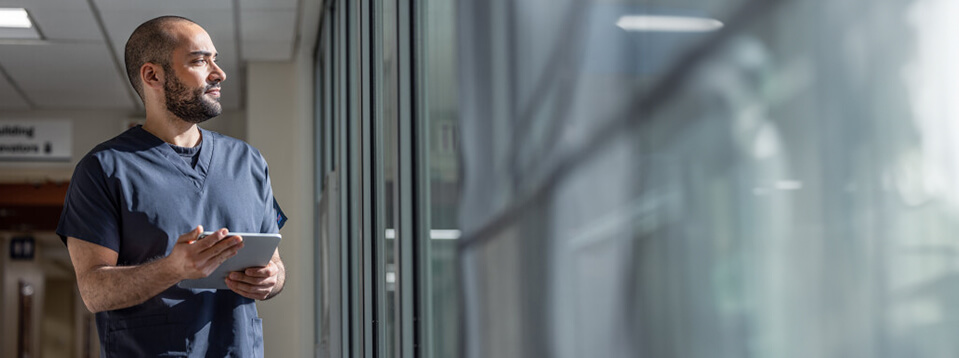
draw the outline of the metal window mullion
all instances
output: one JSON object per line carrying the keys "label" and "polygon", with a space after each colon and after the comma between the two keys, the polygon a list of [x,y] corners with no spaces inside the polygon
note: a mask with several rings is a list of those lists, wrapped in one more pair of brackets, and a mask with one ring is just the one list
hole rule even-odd
{"label": "metal window mullion", "polygon": [[346,1],[347,22],[346,41],[348,56],[344,66],[347,75],[349,99],[347,119],[348,138],[345,144],[348,149],[349,195],[349,236],[348,234],[350,265],[350,342],[351,346],[350,357],[365,357],[366,350],[364,306],[365,300],[365,276],[363,255],[364,249],[363,210],[365,206],[363,192],[364,145],[362,115],[362,86],[360,70],[355,64],[361,61],[360,53],[361,19],[357,1]]}
{"label": "metal window mullion", "polygon": [[399,15],[397,21],[398,47],[399,92],[397,135],[397,151],[398,155],[397,178],[397,186],[399,193],[399,209],[396,213],[398,220],[396,241],[397,274],[396,289],[397,306],[396,315],[398,351],[400,358],[413,358],[415,353],[415,332],[416,326],[414,318],[415,281],[414,252],[415,229],[414,224],[415,215],[413,202],[415,190],[413,167],[414,160],[413,156],[414,150],[412,127],[414,112],[412,92],[415,88],[412,75],[413,61],[412,46],[413,42],[412,21],[412,3],[405,1],[397,1],[396,9]]}
{"label": "metal window mullion", "polygon": [[376,163],[373,159],[373,152],[376,147],[373,135],[371,60],[372,56],[370,50],[372,46],[370,27],[370,19],[371,13],[368,1],[354,2],[358,8],[357,19],[359,45],[357,49],[357,62],[360,68],[358,88],[360,111],[361,140],[362,199],[357,202],[362,208],[362,268],[363,296],[363,356],[369,358],[376,357],[376,326],[378,321],[375,309],[376,296],[380,292],[374,289],[378,279],[376,259],[374,251],[376,236],[374,222],[373,208],[376,202],[373,192],[375,168]]}
{"label": "metal window mullion", "polygon": [[412,18],[414,30],[412,76],[415,92],[411,92],[414,97],[413,129],[415,150],[413,154],[415,159],[414,177],[415,199],[414,206],[418,214],[415,220],[417,240],[414,251],[416,283],[416,333],[415,337],[418,350],[415,356],[433,358],[435,354],[431,340],[434,336],[433,319],[427,319],[433,306],[432,297],[432,272],[429,268],[431,255],[431,209],[429,137],[430,125],[429,109],[428,52],[428,10],[426,1],[416,0]]}
{"label": "metal window mullion", "polygon": [[325,167],[323,173],[324,176],[333,171],[334,163],[332,134],[333,96],[333,90],[334,86],[332,72],[335,53],[332,51],[333,43],[333,24],[335,24],[335,14],[330,14],[324,18],[324,28],[326,31],[324,49],[326,58],[324,60],[324,71],[326,79],[324,81],[324,102],[326,105],[324,111],[324,133],[324,139],[323,147]]}
{"label": "metal window mullion", "polygon": [[[371,49],[372,87],[371,107],[373,115],[374,142],[374,176],[375,180],[373,210],[375,211],[374,246],[376,273],[376,319],[378,323],[376,327],[376,346],[377,356],[386,357],[387,347],[392,336],[388,335],[387,315],[389,311],[387,302],[388,294],[386,278],[387,273],[386,238],[386,203],[396,201],[386,199],[386,160],[393,161],[393,155],[387,158],[385,154],[386,136],[393,135],[384,131],[386,124],[395,119],[385,117],[384,105],[393,99],[383,97],[383,87],[386,82],[381,67],[383,62],[385,47],[384,35],[382,26],[385,20],[379,16],[386,16],[382,0],[368,0],[372,3],[371,26],[371,33],[372,45]],[[390,148],[391,154],[394,149]]]}
{"label": "metal window mullion", "polygon": [[[331,19],[332,15],[329,6],[322,6],[320,10],[320,16],[317,34],[313,49],[313,79],[314,85],[313,106],[314,134],[314,183],[315,203],[320,201],[325,187],[324,180],[329,164],[327,157],[327,151],[328,115],[329,103],[327,99],[329,94],[327,68],[330,62],[329,40]],[[314,224],[315,229],[319,228]]]}
{"label": "metal window mullion", "polygon": [[337,113],[337,125],[338,139],[335,144],[337,148],[339,180],[339,203],[338,214],[339,236],[333,240],[338,241],[340,257],[339,269],[340,309],[338,313],[340,319],[339,326],[340,342],[339,352],[342,357],[352,356],[351,333],[351,317],[350,242],[349,209],[351,184],[349,180],[348,131],[349,116],[348,107],[349,100],[348,73],[348,39],[347,8],[344,1],[338,1],[336,5],[339,21],[337,28],[337,52],[338,62],[334,71],[337,77],[338,86]]}

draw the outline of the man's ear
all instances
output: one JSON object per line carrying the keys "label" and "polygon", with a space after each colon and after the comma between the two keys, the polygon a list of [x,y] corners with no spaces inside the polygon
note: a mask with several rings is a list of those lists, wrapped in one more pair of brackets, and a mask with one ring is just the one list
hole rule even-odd
{"label": "man's ear", "polygon": [[164,75],[162,66],[149,62],[142,65],[140,69],[140,77],[144,88],[162,88],[164,83]]}

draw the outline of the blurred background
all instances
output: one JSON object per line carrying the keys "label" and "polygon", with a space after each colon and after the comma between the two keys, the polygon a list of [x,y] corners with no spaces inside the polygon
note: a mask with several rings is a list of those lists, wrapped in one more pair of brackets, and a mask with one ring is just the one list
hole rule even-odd
{"label": "blurred background", "polygon": [[465,357],[950,357],[959,354],[954,337],[959,319],[956,239],[959,159],[957,116],[957,23],[959,3],[939,0],[619,1],[457,1],[458,90],[462,162],[460,209]]}
{"label": "blurred background", "polygon": [[[207,127],[257,145],[270,163],[277,199],[291,218],[281,247],[294,283],[278,298],[260,304],[268,357],[959,357],[959,249],[959,190],[951,189],[959,178],[959,111],[959,2],[948,0],[300,0],[282,9],[263,9],[246,0],[212,2],[223,8],[200,10],[178,0],[162,6],[139,0],[122,12],[109,0],[0,1],[27,9],[42,31],[45,17],[38,3],[85,5],[99,34],[83,41],[102,43],[106,74],[124,80],[113,53],[135,24],[163,12],[192,17],[237,50],[230,79],[237,82],[230,110]],[[87,98],[105,74],[68,93],[41,92],[60,80],[39,75],[75,61],[17,67],[41,55],[20,51],[72,41],[47,35],[35,40],[0,40],[0,87],[0,126],[8,121],[67,121],[73,150],[66,160],[1,159],[3,221],[33,198],[49,207],[3,227],[3,356],[18,357],[17,338],[37,345],[31,356],[96,356],[95,338],[82,305],[73,306],[75,290],[65,249],[48,230],[27,221],[57,214],[57,192],[21,195],[33,187],[63,187],[78,157],[142,114],[121,81],[108,102],[52,102],[52,98]],[[281,44],[256,31],[290,30],[289,47],[274,49],[245,43]],[[30,261],[12,256],[14,245],[32,237],[40,253]],[[62,353],[46,346],[73,333]],[[256,22],[280,11],[286,16],[268,24]],[[19,271],[23,265],[40,265],[41,270]],[[20,282],[34,283],[29,296]]]}

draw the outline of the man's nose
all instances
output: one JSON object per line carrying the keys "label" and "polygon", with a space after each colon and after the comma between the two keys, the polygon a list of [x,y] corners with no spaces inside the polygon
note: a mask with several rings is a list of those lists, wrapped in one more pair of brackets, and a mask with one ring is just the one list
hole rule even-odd
{"label": "man's nose", "polygon": [[216,83],[224,81],[227,77],[224,71],[214,62],[212,62],[213,64],[213,70],[209,76],[209,80],[212,82],[216,82]]}

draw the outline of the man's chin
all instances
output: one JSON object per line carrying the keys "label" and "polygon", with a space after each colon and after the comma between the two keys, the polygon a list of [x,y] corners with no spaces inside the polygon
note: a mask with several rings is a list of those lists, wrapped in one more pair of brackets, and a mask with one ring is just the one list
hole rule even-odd
{"label": "man's chin", "polygon": [[186,122],[194,124],[199,124],[216,117],[221,115],[222,111],[221,107],[218,103],[214,106],[210,106],[206,108],[200,113],[194,113],[193,115],[184,117],[183,116],[179,116],[180,119]]}
{"label": "man's chin", "polygon": [[217,116],[221,111],[222,113],[222,105],[220,102],[219,97],[213,97],[205,99],[206,105],[205,107],[207,107],[217,112]]}
{"label": "man's chin", "polygon": [[191,124],[200,124],[209,120],[217,116],[213,116],[209,117],[203,116],[205,117],[180,118],[181,121]]}

